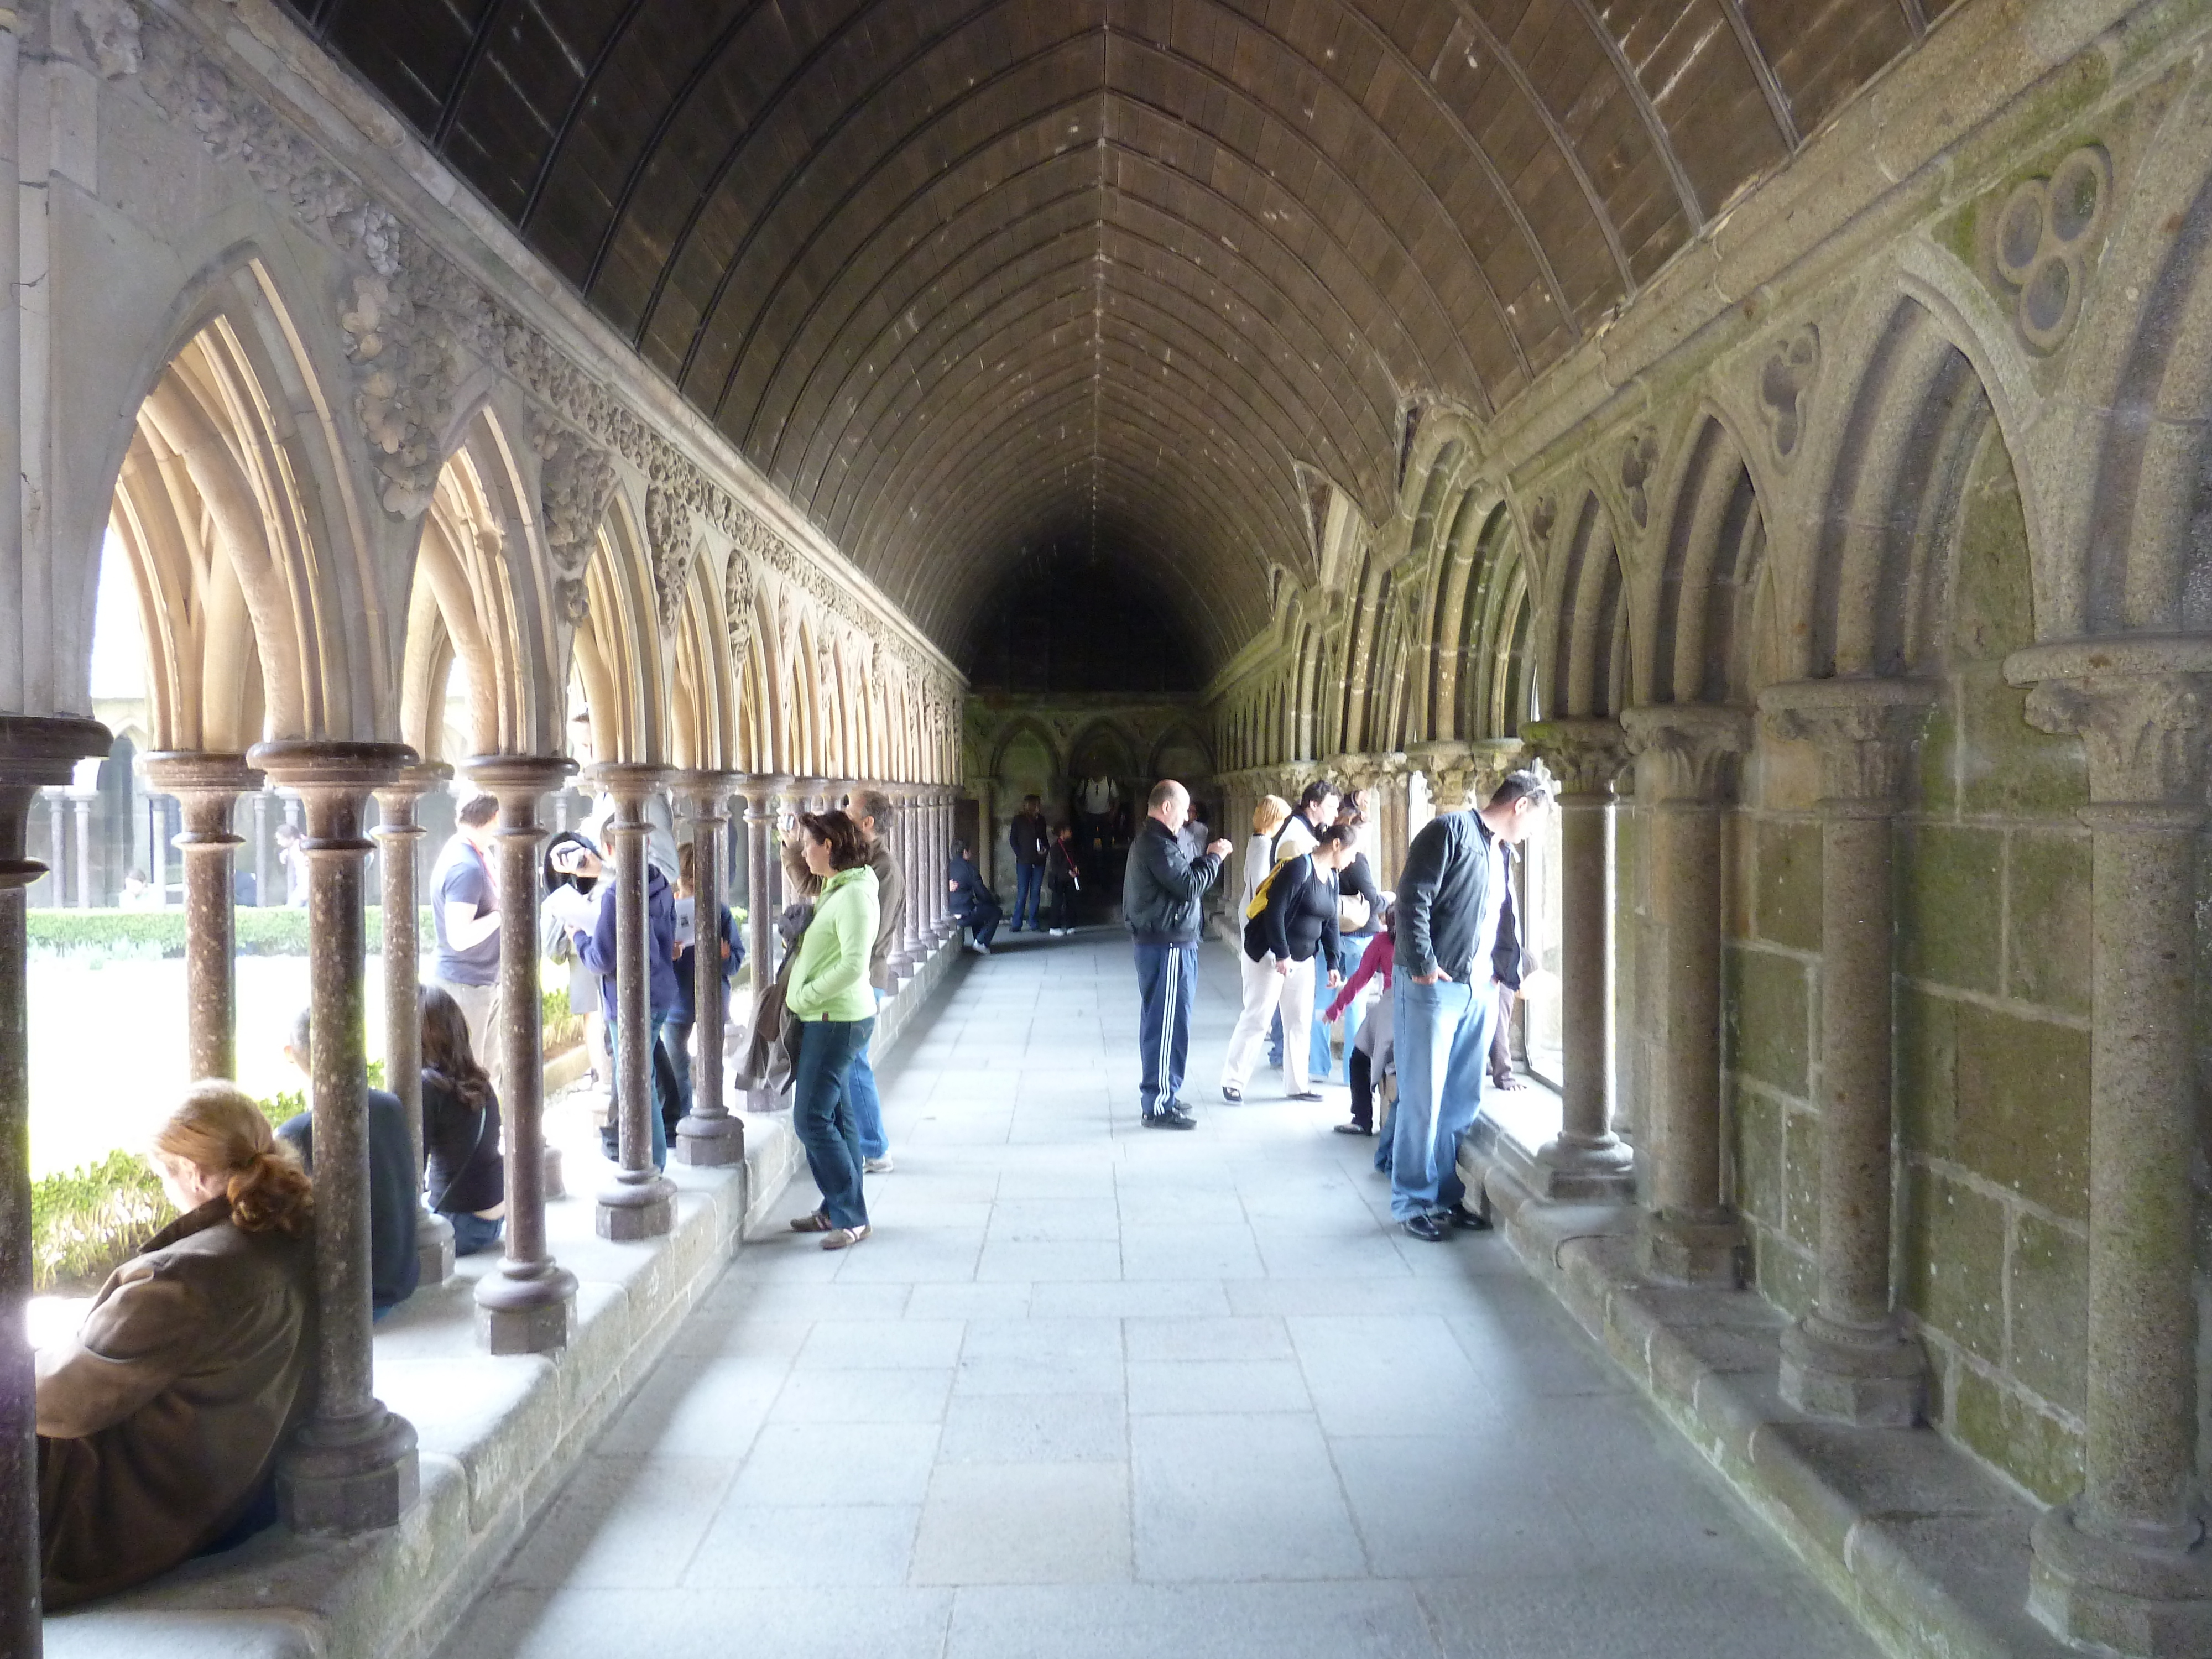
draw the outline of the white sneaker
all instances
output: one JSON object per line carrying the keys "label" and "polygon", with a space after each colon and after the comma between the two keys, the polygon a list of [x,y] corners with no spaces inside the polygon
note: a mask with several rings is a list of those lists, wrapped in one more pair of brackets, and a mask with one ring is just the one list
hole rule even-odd
{"label": "white sneaker", "polygon": [[891,1158],[887,1155],[881,1158],[864,1158],[864,1174],[879,1174],[891,1172],[895,1166]]}

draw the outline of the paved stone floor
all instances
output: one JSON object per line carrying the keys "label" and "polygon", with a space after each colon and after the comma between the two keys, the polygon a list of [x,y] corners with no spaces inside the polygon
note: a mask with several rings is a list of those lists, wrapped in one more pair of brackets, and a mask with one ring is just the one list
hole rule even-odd
{"label": "paved stone floor", "polygon": [[[447,1647],[453,1659],[729,1656],[926,1659],[1412,1656],[1427,1659],[1826,1659],[1874,1652],[1832,1601],[1711,1481],[1492,1235],[1425,1246],[1392,1231],[1367,1142],[1327,1133],[1340,1109],[1274,1101],[1264,1071],[1243,1107],[1222,1105],[1213,1084],[1234,1012],[1235,974],[1225,948],[1207,947],[1193,1057],[1194,1133],[1137,1128],[1134,977],[1122,935],[1094,929],[1065,940],[1023,939],[960,971],[883,1078],[897,1170],[869,1182],[876,1237],[842,1255],[787,1231],[750,1246]],[[803,1179],[787,1212],[811,1207]]]}

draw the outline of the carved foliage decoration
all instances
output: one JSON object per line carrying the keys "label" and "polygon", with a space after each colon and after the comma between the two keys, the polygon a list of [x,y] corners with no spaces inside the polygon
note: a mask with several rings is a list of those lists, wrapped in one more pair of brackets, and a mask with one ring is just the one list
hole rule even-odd
{"label": "carved foliage decoration", "polygon": [[143,65],[142,23],[137,10],[125,0],[76,0],[73,8],[76,24],[98,72],[106,79],[114,80],[138,73]]}
{"label": "carved foliage decoration", "polygon": [[659,483],[648,488],[646,503],[646,517],[659,620],[663,634],[673,632],[693,552],[695,533],[691,510],[678,491]]}
{"label": "carved foliage decoration", "polygon": [[2030,350],[2047,356],[2063,345],[2078,318],[2100,235],[2109,217],[2114,190],[2112,161],[2103,147],[2090,143],[2064,156],[2046,177],[2027,179],[2013,185],[1998,207],[1978,214],[1984,278],[2000,296],[2012,301],[2015,329]]}
{"label": "carved foliage decoration", "polygon": [[613,459],[607,453],[555,422],[539,421],[533,428],[533,443],[541,459],[541,495],[546,544],[562,615],[572,623],[581,623],[588,611],[585,574],[601,521],[617,480]]}
{"label": "carved foliage decoration", "polygon": [[724,585],[727,640],[733,672],[742,677],[750,652],[753,623],[753,586],[751,565],[744,550],[732,549],[726,562]]}
{"label": "carved foliage decoration", "polygon": [[1806,410],[1820,363],[1820,343],[1817,327],[1808,323],[1777,343],[1761,364],[1758,383],[1758,408],[1776,459],[1786,462],[1796,453],[1802,438]]}

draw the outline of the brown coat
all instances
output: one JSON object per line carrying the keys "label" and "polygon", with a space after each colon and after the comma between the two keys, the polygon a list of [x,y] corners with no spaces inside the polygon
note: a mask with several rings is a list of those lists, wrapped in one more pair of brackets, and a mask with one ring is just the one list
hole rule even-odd
{"label": "brown coat", "polygon": [[112,1274],[72,1341],[38,1354],[36,1395],[44,1604],[54,1610],[136,1584],[189,1558],[233,1525],[260,1489],[289,1430],[304,1414],[313,1395],[313,1241],[270,1231],[247,1235],[231,1224],[226,1200],[217,1199],[179,1218]]}
{"label": "brown coat", "polygon": [[869,866],[878,877],[878,927],[871,954],[870,982],[877,990],[888,991],[894,988],[888,959],[902,935],[906,906],[906,896],[902,872],[885,839],[879,837],[870,847]]}

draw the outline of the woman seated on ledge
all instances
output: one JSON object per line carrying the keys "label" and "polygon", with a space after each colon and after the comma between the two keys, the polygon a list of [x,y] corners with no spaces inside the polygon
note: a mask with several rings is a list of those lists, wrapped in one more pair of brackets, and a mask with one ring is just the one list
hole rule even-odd
{"label": "woman seated on ledge", "polygon": [[37,1356],[36,1402],[43,1601],[50,1612],[122,1589],[171,1568],[225,1534],[263,1496],[279,1449],[313,1402],[312,1184],[252,1102],[226,1081],[197,1083],[155,1136],[150,1160],[181,1215],[111,1275],[72,1340]]}
{"label": "woman seated on ledge", "polygon": [[501,1110],[489,1075],[472,1053],[465,1018],[452,995],[435,986],[420,988],[422,1119],[428,1195],[433,1210],[447,1218],[453,1228],[456,1256],[469,1256],[494,1248],[501,1239],[505,1206]]}

